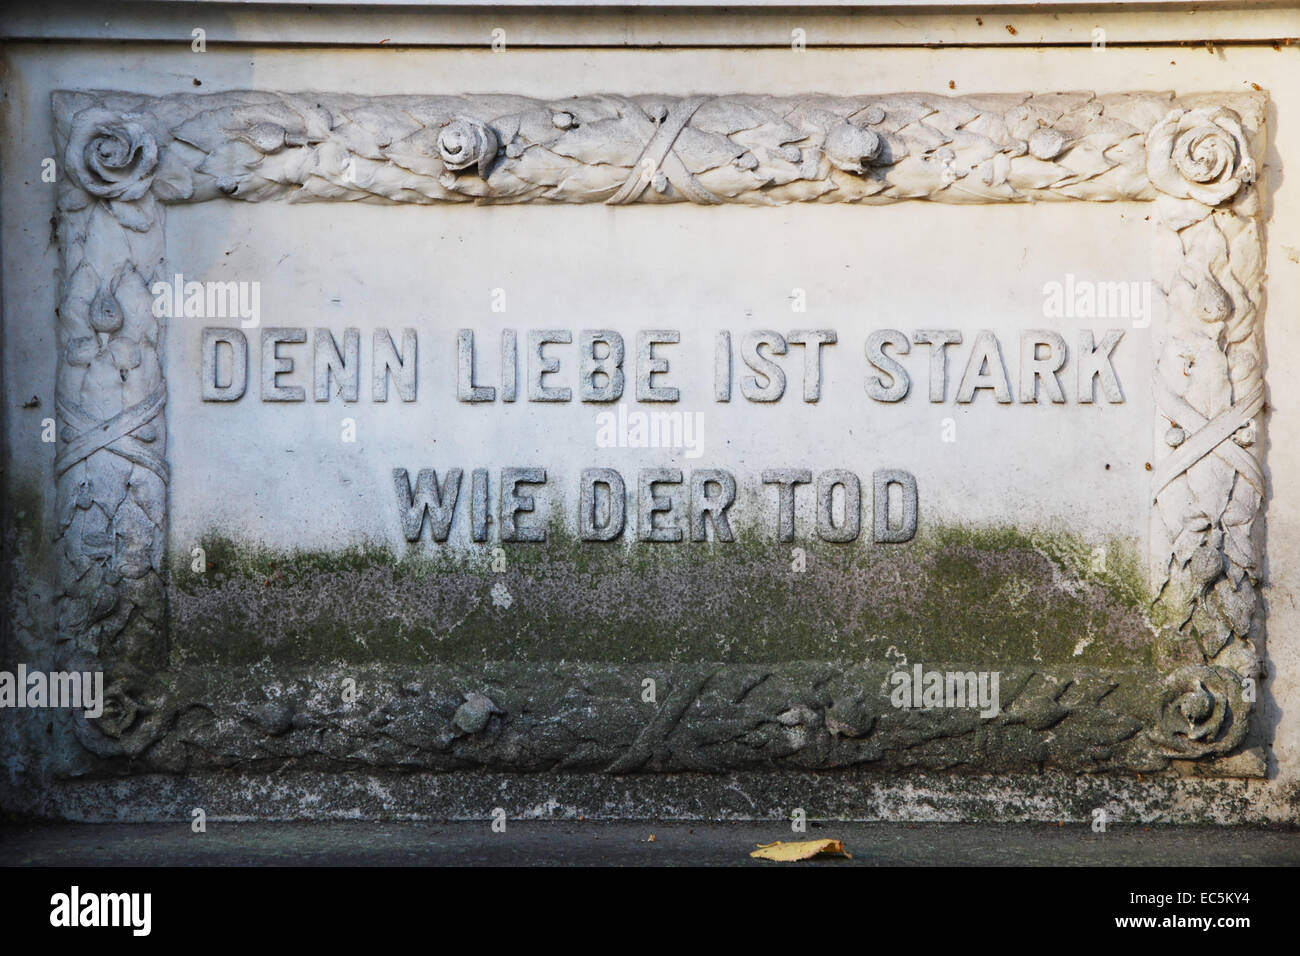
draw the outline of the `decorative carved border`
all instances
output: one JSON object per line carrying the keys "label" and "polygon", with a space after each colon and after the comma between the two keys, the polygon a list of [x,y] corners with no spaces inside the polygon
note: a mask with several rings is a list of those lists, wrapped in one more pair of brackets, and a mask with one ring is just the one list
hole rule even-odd
{"label": "decorative carved border", "polygon": [[[1213,94],[1176,98],[1172,93],[823,96],[585,96],[552,102],[511,95],[407,96],[250,92],[155,97],[112,92],[59,92],[53,102],[59,149],[66,162],[57,215],[62,269],[58,309],[57,452],[58,637],[71,657],[89,657],[112,672],[109,713],[94,726],[80,725],[82,743],[99,754],[140,753],[163,734],[175,711],[148,701],[148,673],[166,666],[165,569],[168,475],[162,354],[165,329],[151,311],[150,285],[163,277],[165,205],[209,200],[410,203],[889,203],[910,200],[962,203],[1123,200],[1154,203],[1169,242],[1168,323],[1157,342],[1153,384],[1159,414],[1152,491],[1151,551],[1158,657],[1164,678],[1158,707],[1122,764],[1136,767],[1228,754],[1243,741],[1260,663],[1251,639],[1260,568],[1263,267],[1256,169],[1264,138],[1264,94]],[[649,753],[651,722],[634,745]]]}

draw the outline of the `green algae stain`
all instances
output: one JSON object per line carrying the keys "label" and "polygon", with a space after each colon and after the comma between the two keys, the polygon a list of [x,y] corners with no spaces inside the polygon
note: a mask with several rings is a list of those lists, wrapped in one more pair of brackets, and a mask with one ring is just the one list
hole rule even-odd
{"label": "green algae stain", "polygon": [[45,524],[45,501],[38,483],[24,479],[10,478],[6,490],[8,500],[6,508],[8,519],[18,538],[17,544],[24,555],[38,563],[45,563],[51,559],[53,536],[47,532]]}
{"label": "green algae stain", "polygon": [[[998,526],[946,526],[928,529],[908,544],[775,542],[769,533],[738,527],[734,543],[585,543],[553,520],[546,543],[490,543],[459,549],[423,542],[402,548],[363,543],[332,551],[281,551],[209,535],[202,540],[208,569],[196,575],[186,554],[173,560],[171,608],[175,661],[238,662],[390,661],[415,663],[494,660],[689,661],[869,660],[958,661],[996,665],[1140,666],[1151,663],[1148,599],[1136,542],[1115,539],[1098,545],[1063,532]],[[797,548],[807,569],[798,572]]]}

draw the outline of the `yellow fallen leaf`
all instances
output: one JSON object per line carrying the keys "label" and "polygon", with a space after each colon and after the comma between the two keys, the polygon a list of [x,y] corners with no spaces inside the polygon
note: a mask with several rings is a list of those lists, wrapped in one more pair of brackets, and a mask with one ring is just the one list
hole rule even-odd
{"label": "yellow fallen leaf", "polygon": [[819,856],[836,856],[851,859],[851,854],[844,850],[842,841],[831,839],[819,840],[787,843],[780,841],[769,844],[759,844],[757,850],[750,853],[751,857],[781,862],[789,862],[809,859]]}

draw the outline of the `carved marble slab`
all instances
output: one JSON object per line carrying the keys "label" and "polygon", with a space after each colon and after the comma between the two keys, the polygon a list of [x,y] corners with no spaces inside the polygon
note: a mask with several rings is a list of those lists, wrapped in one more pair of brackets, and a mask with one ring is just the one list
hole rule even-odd
{"label": "carved marble slab", "polygon": [[[1164,227],[1168,313],[1151,374],[1161,439],[1151,476],[1150,559],[1160,685],[1153,705],[1070,675],[1022,675],[1019,706],[999,721],[1031,736],[999,751],[994,766],[1056,765],[1084,769],[1153,769],[1179,758],[1216,758],[1236,752],[1245,737],[1260,665],[1251,637],[1261,564],[1263,375],[1260,333],[1263,281],[1257,174],[1264,141],[1264,94],[1064,93],[949,96],[915,93],[856,96],[582,96],[550,102],[510,95],[365,97],[347,94],[252,92],[163,96],[77,91],[54,95],[59,154],[65,158],[57,214],[62,269],[58,311],[57,545],[61,570],[58,640],[69,656],[95,661],[113,675],[107,717],[80,727],[84,746],[103,756],[134,755],[138,766],[177,770],[188,767],[180,739],[204,739],[205,760],[255,763],[272,737],[281,756],[307,755],[325,724],[352,736],[338,757],[373,766],[649,769],[769,765],[783,758],[786,730],[723,747],[706,730],[729,720],[760,728],[803,726],[826,746],[800,751],[799,767],[877,760],[891,766],[949,766],[970,762],[942,751],[917,761],[916,739],[941,740],[948,731],[912,727],[872,736],[872,714],[840,715],[838,724],[815,694],[795,716],[775,699],[713,696],[716,686],[753,679],[725,666],[680,668],[671,700],[651,722],[583,749],[523,761],[505,737],[488,744],[467,738],[454,713],[422,712],[404,746],[371,746],[384,723],[336,716],[303,685],[295,708],[270,714],[242,689],[219,681],[186,679],[168,672],[166,549],[168,481],[164,322],[152,314],[150,286],[162,279],[167,205],[199,202],[536,203],[856,203],[1150,202]],[[1046,745],[1070,712],[1113,706],[1114,740],[1079,740],[1063,750]],[[584,707],[601,707],[599,690],[529,717],[495,705],[485,716],[527,739],[531,721],[573,722]],[[501,664],[499,696],[521,696],[536,675]],[[463,672],[434,668],[422,678],[455,697],[465,690]],[[783,665],[768,673],[793,688],[822,686],[823,679]],[[384,707],[400,710],[406,683],[392,676]]]}

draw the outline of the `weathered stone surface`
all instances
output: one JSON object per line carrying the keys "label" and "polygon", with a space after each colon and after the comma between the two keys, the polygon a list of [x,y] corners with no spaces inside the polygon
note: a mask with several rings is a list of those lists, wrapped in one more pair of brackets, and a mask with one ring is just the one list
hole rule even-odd
{"label": "weathered stone surface", "polygon": [[[1168,765],[1162,746],[1160,699],[1151,697],[1148,671],[1003,668],[1000,714],[988,720],[969,710],[907,711],[891,707],[888,692],[893,666],[807,662],[760,664],[551,664],[542,672],[530,664],[498,664],[412,667],[387,664],[283,670],[275,685],[250,687],[239,668],[209,668],[168,676],[150,691],[151,710],[119,735],[131,756],[130,771],[179,773],[235,767],[251,770],[290,760],[299,767],[458,770],[478,768],[524,772],[563,770],[613,773],[774,769],[835,769],[862,765],[881,770],[1157,770]],[[643,703],[638,694],[646,677],[657,682],[659,702]],[[356,680],[359,699],[344,703],[343,680]],[[266,693],[291,703],[265,703]]]}
{"label": "weathered stone surface", "polygon": [[[855,771],[877,780],[910,780],[912,771],[1061,771],[1260,775],[1280,702],[1253,696],[1265,676],[1263,503],[1269,494],[1264,435],[1262,226],[1269,214],[1267,107],[1289,116],[1285,95],[1118,93],[888,94],[869,81],[866,96],[694,95],[690,84],[662,83],[663,94],[564,98],[461,95],[437,80],[430,95],[62,93],[55,101],[60,175],[58,338],[30,355],[57,354],[58,394],[30,413],[57,418],[57,488],[28,492],[38,527],[24,517],[16,587],[5,656],[108,669],[111,704],[98,722],[51,715],[50,730],[85,749],[6,759],[10,772],[52,774],[69,795],[82,774],[106,781],[159,772],[179,780],[284,767],[373,779],[404,770],[634,773]],[[701,512],[682,516],[679,544],[604,542],[604,489],[583,496],[562,464],[516,458],[507,467],[541,467],[564,483],[564,529],[546,525],[547,545],[507,544],[507,570],[489,567],[501,529],[497,462],[406,459],[410,490],[426,465],[464,468],[451,548],[424,532],[320,552],[279,534],[223,538],[221,514],[206,523],[209,570],[192,573],[194,448],[186,448],[190,357],[203,332],[148,313],[150,281],[167,278],[165,219],[185,206],[258,204],[269,220],[281,200],[399,205],[461,204],[457,213],[495,215],[490,205],[606,202],[652,204],[707,224],[690,205],[988,203],[1116,201],[1163,224],[1168,320],[1152,332],[1151,529],[1127,528],[1107,572],[1087,573],[1087,535],[1059,550],[1019,523],[1008,547],[987,539],[1006,530],[982,525],[961,541],[930,521],[923,475],[918,539],[891,543],[868,472],[821,460],[701,462],[695,473],[736,476],[707,488],[738,498],[741,518],[762,467],[808,467],[799,499],[824,505],[794,518],[789,543],[813,553],[817,575],[790,586],[791,549],[753,546],[771,522],[730,521],[738,547],[720,558]],[[277,414],[383,396],[394,405],[415,394],[401,321],[392,321],[386,372],[368,383],[373,329],[269,318],[267,330],[247,331],[247,393],[203,392],[226,413],[242,402],[281,401]],[[927,400],[921,375],[946,324],[963,325],[962,354],[976,346],[976,328],[927,316],[852,331],[842,321],[768,322],[782,341],[788,393],[823,332],[861,361],[866,329],[900,324],[876,344],[886,356],[911,347],[912,404]],[[890,679],[914,662],[955,672],[1001,669],[1001,713],[983,720],[965,711],[906,712],[890,705]],[[580,349],[592,329],[624,333],[629,363],[642,351],[628,326],[582,318],[519,322],[525,341],[480,335],[478,361],[517,353],[523,379],[535,330],[558,325]],[[1008,389],[974,398],[1055,406],[1051,371],[1037,383],[1007,341]],[[853,483],[861,480],[860,553],[849,556],[834,496]],[[717,402],[753,402],[765,389],[738,363],[708,391]],[[802,398],[824,415],[838,399],[834,381],[803,375]],[[546,389],[488,378],[498,402],[556,399]],[[1100,374],[1094,399],[1098,406],[1148,390],[1123,369],[1123,389]],[[628,542],[642,526],[635,471],[624,467]],[[276,329],[270,357],[295,356],[296,374],[276,377],[262,332]],[[607,394],[564,376],[575,405]],[[260,509],[226,480],[224,509]],[[1216,77],[1177,88],[1240,89],[1236,78]],[[7,315],[24,272],[6,268]],[[884,374],[864,394],[887,403],[892,387]],[[436,281],[454,283],[462,264],[444,258]],[[628,396],[657,387],[628,368]],[[947,372],[946,395],[962,394],[960,364]],[[693,490],[692,462],[656,462],[678,470]],[[420,391],[453,382],[421,371]],[[740,356],[747,331],[737,322],[730,347]],[[522,513],[513,538],[541,526]],[[99,88],[76,77],[42,86]],[[856,89],[841,77],[808,88]],[[1077,401],[1072,363],[1062,395]],[[699,90],[735,88],[716,76]],[[289,89],[329,89],[315,78]]]}
{"label": "weathered stone surface", "polygon": [[[1164,644],[1200,647],[1168,676],[1157,714],[1146,721],[1156,743],[1131,761],[1148,769],[1154,754],[1207,755],[1228,752],[1241,738],[1257,659],[1247,642],[1259,556],[1250,531],[1263,494],[1259,466],[1241,433],[1259,412],[1263,390],[1250,289],[1262,276],[1254,224],[1256,168],[1246,132],[1262,122],[1262,97],[1222,97],[1236,106],[1183,104],[1166,95],[1055,94],[995,99],[905,95],[851,99],[820,97],[585,98],[567,102],[559,123],[554,106],[521,98],[388,98],[244,93],[162,99],[71,93],[57,96],[55,108],[70,174],[60,198],[65,287],[61,318],[63,443],[59,458],[62,552],[66,559],[62,627],[74,646],[105,661],[155,668],[164,660],[162,555],[166,480],[157,307],[143,312],[161,271],[162,202],[192,202],[218,198],[422,201],[472,200],[626,202],[660,197],[690,202],[897,199],[994,202],[1032,198],[1155,200],[1171,230],[1186,234],[1170,294],[1175,325],[1155,370],[1158,400],[1168,423],[1198,429],[1156,466],[1156,504],[1169,544],[1152,541],[1156,600],[1167,623]],[[829,470],[818,478],[817,534],[825,541],[852,541],[858,537],[860,486],[854,474]],[[874,505],[876,542],[907,541],[916,528],[916,480],[905,471],[877,472]],[[503,470],[500,541],[544,541],[546,534],[515,523],[535,506],[520,486],[545,484],[546,469],[523,466]],[[433,538],[445,541],[462,473],[453,469],[441,485],[430,471],[411,486],[405,471],[395,472],[399,499],[437,502]],[[302,401],[303,388],[279,384],[279,373],[293,370],[278,346],[308,340],[303,329],[268,328],[263,331],[262,399]],[[652,484],[682,482],[681,470],[642,471],[637,527],[640,541],[681,541],[681,530],[657,527],[654,513],[671,507]],[[529,332],[531,401],[569,401],[570,391],[540,384],[560,364],[542,354],[544,344],[572,342],[569,331]],[[638,335],[638,398],[674,402],[678,392],[650,380],[668,364],[653,357],[653,344],[679,342],[676,330]],[[477,735],[493,711],[472,698],[463,705],[456,729]],[[1055,725],[1056,705],[1046,698],[1026,707],[1025,726],[1044,731]],[[404,400],[414,400],[414,345],[384,363],[405,370]],[[901,536],[887,524],[890,482],[905,488]],[[260,711],[256,722],[273,735],[284,733],[292,717]],[[1093,760],[1088,733],[1062,736],[1084,765]],[[530,150],[570,162],[569,173],[530,164]],[[424,503],[408,514],[406,538],[420,538]],[[746,766],[748,758],[721,746],[716,766]],[[336,375],[348,366],[335,344],[323,354]],[[836,487],[849,497],[838,526],[831,510]],[[460,374],[472,380],[473,360],[461,336]],[[111,357],[121,375],[95,376],[95,362]],[[736,495],[729,474],[714,473],[729,503]],[[1061,156],[1114,157],[1084,168]],[[1033,747],[1015,745],[1023,763],[1041,762]],[[626,612],[632,602],[607,592],[603,600]],[[970,401],[975,386],[964,379],[956,400]],[[795,723],[790,731],[803,745],[809,729]],[[461,400],[495,397],[470,387]],[[1013,759],[980,753],[986,766]],[[328,398],[329,370],[315,385]],[[780,741],[761,742],[765,760]],[[227,620],[228,602],[209,617]],[[122,744],[139,755],[139,740]]]}

